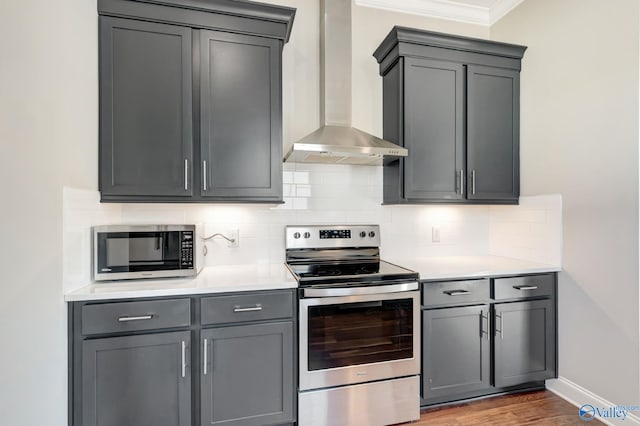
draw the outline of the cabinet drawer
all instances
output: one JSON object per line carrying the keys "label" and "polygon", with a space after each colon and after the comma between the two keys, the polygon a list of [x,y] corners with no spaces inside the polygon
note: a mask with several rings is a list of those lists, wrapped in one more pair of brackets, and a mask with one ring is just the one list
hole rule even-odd
{"label": "cabinet drawer", "polygon": [[489,279],[477,279],[473,280],[438,282],[431,282],[423,283],[422,304],[424,306],[461,304],[486,301],[490,298],[490,284]]}
{"label": "cabinet drawer", "polygon": [[265,293],[259,293],[228,296],[207,297],[201,300],[201,323],[204,325],[273,319],[286,318],[293,316],[293,296],[291,292],[269,292]]}
{"label": "cabinet drawer", "polygon": [[545,274],[543,275],[533,275],[505,278],[498,278],[494,280],[494,299],[498,300],[502,299],[525,298],[529,297],[552,296],[554,293],[554,274]]}
{"label": "cabinet drawer", "polygon": [[123,302],[88,305],[82,306],[82,331],[83,335],[157,329],[179,327],[185,327],[190,325],[190,299],[171,299],[166,300],[131,302]]}

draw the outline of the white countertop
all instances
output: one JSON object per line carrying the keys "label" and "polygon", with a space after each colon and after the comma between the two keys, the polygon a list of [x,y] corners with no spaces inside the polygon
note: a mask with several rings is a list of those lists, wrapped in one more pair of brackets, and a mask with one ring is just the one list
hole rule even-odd
{"label": "white countertop", "polygon": [[[297,282],[284,264],[249,264],[247,265],[231,265],[206,267],[196,278],[176,279],[140,280],[93,283],[64,295],[65,302],[96,300],[155,297],[181,295],[206,294],[297,288]],[[534,273],[557,272],[561,270],[560,266],[538,263],[512,258],[493,256],[442,256],[444,257],[389,258],[385,260],[420,273],[420,280],[457,279],[504,276]]]}
{"label": "white countertop", "polygon": [[560,266],[538,263],[512,258],[493,256],[445,256],[441,257],[429,257],[390,259],[385,260],[420,273],[420,280],[434,280],[463,278],[492,277],[534,273],[555,272],[562,271]]}
{"label": "white countertop", "polygon": [[64,295],[65,302],[95,300],[134,298],[216,293],[297,288],[297,282],[284,264],[251,264],[245,265],[212,266],[204,268],[196,278],[180,279],[139,280],[93,283]]}

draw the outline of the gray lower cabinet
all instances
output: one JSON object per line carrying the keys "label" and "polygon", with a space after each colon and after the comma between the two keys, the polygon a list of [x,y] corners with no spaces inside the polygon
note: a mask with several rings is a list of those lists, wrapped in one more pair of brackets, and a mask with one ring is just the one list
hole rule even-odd
{"label": "gray lower cabinet", "polygon": [[463,394],[469,392],[490,388],[490,354],[489,305],[424,310],[422,314],[423,337],[422,346],[422,398],[427,399],[454,394]]}
{"label": "gray lower cabinet", "polygon": [[294,346],[295,312],[296,297],[293,290],[273,290],[201,296],[124,300],[76,302],[69,305],[69,350],[70,358],[69,383],[69,426],[199,426],[210,425],[243,426],[289,425],[295,422],[295,389],[296,354]]}
{"label": "gray lower cabinet", "polygon": [[555,306],[552,300],[542,300],[494,304],[495,338],[494,348],[495,352],[495,387],[506,387],[528,382],[544,380],[555,376],[556,354],[555,341]]}
{"label": "gray lower cabinet", "polygon": [[201,425],[261,426],[286,423],[293,420],[293,397],[294,392],[293,373],[293,328],[291,322],[277,322],[273,323],[245,325],[209,329],[201,331],[203,360],[201,383]]}
{"label": "gray lower cabinet", "polygon": [[380,66],[380,74],[383,78],[383,137],[407,148],[409,152],[407,157],[386,162],[384,166],[384,182],[383,199],[385,204],[420,203],[517,204],[519,195],[519,75],[523,54],[527,47],[394,26],[374,54]]}
{"label": "gray lower cabinet", "polygon": [[498,393],[543,387],[544,380],[556,377],[557,352],[556,295],[556,273],[507,277],[429,282],[422,282],[422,384],[421,393],[423,405],[439,404]]}
{"label": "gray lower cabinet", "polygon": [[82,426],[191,426],[191,374],[187,364],[187,358],[190,347],[190,332],[182,331],[146,335],[91,339],[82,342]]}
{"label": "gray lower cabinet", "polygon": [[258,3],[223,0],[142,2],[131,0],[99,0],[98,5],[100,28],[99,46],[100,66],[100,113],[99,186],[102,202],[282,202],[282,131],[281,70],[282,50],[289,37],[295,9]]}

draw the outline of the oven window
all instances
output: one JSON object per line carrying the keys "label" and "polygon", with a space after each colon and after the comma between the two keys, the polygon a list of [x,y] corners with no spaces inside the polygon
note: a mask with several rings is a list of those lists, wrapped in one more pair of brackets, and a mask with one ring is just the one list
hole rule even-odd
{"label": "oven window", "polygon": [[413,357],[413,325],[412,298],[395,300],[316,306],[310,306],[308,312],[309,319],[308,328],[308,367],[309,371],[411,358]]}

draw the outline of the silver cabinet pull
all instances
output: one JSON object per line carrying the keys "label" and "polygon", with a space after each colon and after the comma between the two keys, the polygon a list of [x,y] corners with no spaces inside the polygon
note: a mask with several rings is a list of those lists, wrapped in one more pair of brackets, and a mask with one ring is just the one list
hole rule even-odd
{"label": "silver cabinet pull", "polygon": [[[481,310],[480,317],[481,317],[481,337],[483,336],[482,335],[486,335],[488,340],[490,339],[489,330],[489,317],[488,312],[486,316],[485,315],[484,310]],[[486,329],[485,326],[485,319],[486,321]]]}
{"label": "silver cabinet pull", "polygon": [[460,186],[460,194],[463,195],[464,195],[464,171],[462,168],[459,172]]}
{"label": "silver cabinet pull", "polygon": [[236,306],[233,311],[237,313],[242,312],[248,312],[261,311],[263,308],[261,304],[257,304],[253,307],[244,307]]}
{"label": "silver cabinet pull", "polygon": [[538,289],[538,286],[536,285],[522,285],[518,286],[513,286],[513,288],[519,290],[523,291],[528,290],[534,290]]}
{"label": "silver cabinet pull", "polygon": [[476,173],[475,169],[473,170],[472,171],[472,194],[475,195],[476,193]]}
{"label": "silver cabinet pull", "polygon": [[134,316],[122,316],[118,317],[118,321],[121,322],[139,321],[144,320],[149,320],[153,318],[153,315],[149,314],[148,315]]}
{"label": "silver cabinet pull", "polygon": [[443,291],[444,294],[446,294],[450,296],[455,296],[466,295],[470,293],[470,291],[466,290],[451,290],[447,291]]}
{"label": "silver cabinet pull", "polygon": [[204,345],[203,350],[203,375],[207,375],[208,359],[208,339],[205,338],[203,342]]}
{"label": "silver cabinet pull", "polygon": [[504,337],[504,332],[503,315],[501,314],[497,314],[496,312],[496,323],[498,318],[499,320],[500,318],[500,328],[499,330],[496,325],[496,331],[498,333],[500,333],[500,338],[503,339]]}
{"label": "silver cabinet pull", "polygon": [[185,341],[181,341],[181,376],[184,378],[186,375],[186,345]]}
{"label": "silver cabinet pull", "polygon": [[184,162],[184,190],[187,191],[188,189],[188,159],[185,159]]}
{"label": "silver cabinet pull", "polygon": [[203,189],[206,193],[207,189],[207,164],[206,160],[203,160]]}

